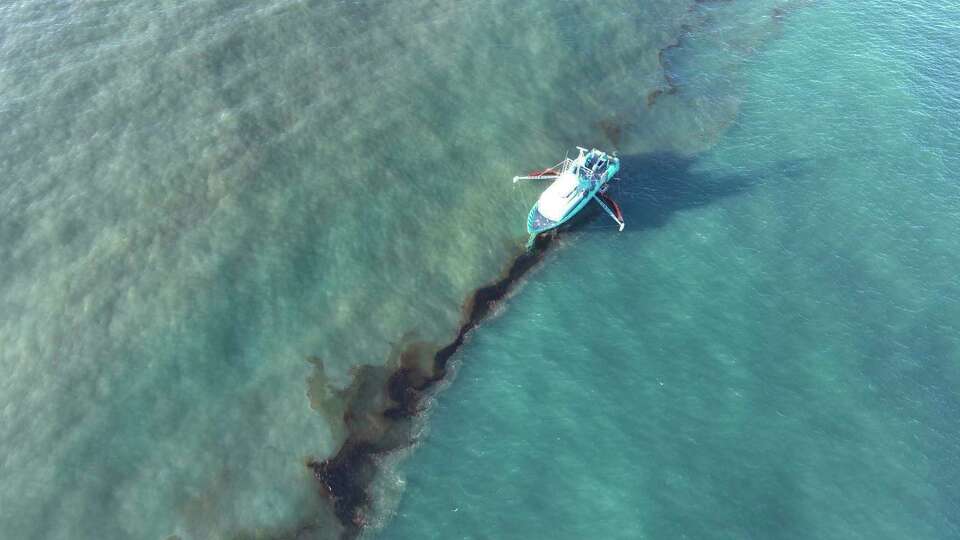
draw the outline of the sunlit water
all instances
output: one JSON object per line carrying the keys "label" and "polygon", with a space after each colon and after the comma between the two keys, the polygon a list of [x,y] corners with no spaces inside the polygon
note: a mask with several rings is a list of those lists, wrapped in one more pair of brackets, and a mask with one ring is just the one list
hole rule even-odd
{"label": "sunlit water", "polygon": [[334,453],[343,437],[341,393],[357,364],[384,364],[398,347],[414,339],[443,344],[455,330],[468,292],[497,275],[523,245],[523,219],[538,187],[510,185],[510,176],[552,162],[575,143],[620,150],[626,169],[618,197],[630,231],[619,235],[600,219],[571,232],[497,319],[479,329],[461,355],[461,375],[443,396],[411,464],[389,469],[381,483],[380,522],[395,513],[386,537],[528,536],[548,530],[569,536],[798,536],[933,537],[956,534],[957,292],[955,285],[957,65],[956,9],[927,3],[689,2],[462,2],[269,2],[59,3],[39,0],[0,7],[0,371],[0,528],[17,538],[227,538],[242,534],[288,537],[307,522],[323,535],[338,531],[304,462]]}
{"label": "sunlit water", "polygon": [[782,34],[745,62],[738,119],[711,149],[693,156],[655,153],[627,160],[620,198],[629,226],[621,235],[603,217],[565,239],[564,244],[499,317],[481,328],[462,352],[458,377],[437,399],[420,446],[390,481],[406,488],[384,538],[954,538],[960,535],[960,398],[960,286],[955,275],[960,261],[960,144],[959,11],[933,2],[823,2],[787,16]]}

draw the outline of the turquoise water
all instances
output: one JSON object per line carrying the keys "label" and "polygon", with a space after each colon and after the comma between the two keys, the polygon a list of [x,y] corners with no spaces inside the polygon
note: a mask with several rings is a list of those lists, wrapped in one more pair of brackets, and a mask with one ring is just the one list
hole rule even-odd
{"label": "turquoise water", "polygon": [[305,462],[333,455],[345,438],[344,413],[356,367],[389,365],[406,344],[449,342],[470,291],[496,277],[524,245],[523,219],[539,188],[509,183],[512,175],[553,163],[575,143],[618,150],[624,161],[623,183],[614,193],[629,222],[622,235],[599,217],[564,235],[544,262],[457,355],[458,373],[421,421],[421,441],[411,450],[383,457],[369,533],[386,537],[682,537],[949,537],[958,535],[957,346],[956,213],[960,101],[957,8],[926,2],[636,2],[390,2],[56,2],[32,0],[0,7],[0,354],[0,529],[15,538],[331,538],[341,531]]}
{"label": "turquoise water", "polygon": [[629,228],[619,235],[602,219],[571,235],[496,320],[485,323],[461,353],[457,379],[436,398],[419,446],[391,479],[405,488],[384,538],[954,538],[960,535],[960,468],[958,428],[960,373],[960,289],[957,281],[960,186],[960,92],[957,8],[926,2],[819,3],[785,18],[783,32],[746,61],[739,87],[741,106],[735,122],[711,149],[691,157],[659,152],[627,159],[620,198]]}

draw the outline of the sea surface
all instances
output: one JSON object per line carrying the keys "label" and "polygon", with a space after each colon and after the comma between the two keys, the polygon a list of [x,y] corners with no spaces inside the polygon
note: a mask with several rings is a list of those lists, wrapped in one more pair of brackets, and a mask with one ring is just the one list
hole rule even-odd
{"label": "sea surface", "polygon": [[511,176],[554,163],[577,144],[618,151],[624,166],[612,194],[627,218],[624,232],[596,211],[565,231],[452,357],[453,370],[416,419],[413,444],[379,456],[362,536],[389,538],[960,538],[960,92],[960,6],[931,0],[758,0],[464,1],[404,0],[81,2],[19,0],[0,5],[0,536],[12,538],[329,538],[351,534],[307,464],[334,456],[348,437],[357,376],[368,366],[393,370],[409,347],[442,347],[454,338],[473,290],[496,280],[524,250],[524,216],[543,186],[510,183]]}

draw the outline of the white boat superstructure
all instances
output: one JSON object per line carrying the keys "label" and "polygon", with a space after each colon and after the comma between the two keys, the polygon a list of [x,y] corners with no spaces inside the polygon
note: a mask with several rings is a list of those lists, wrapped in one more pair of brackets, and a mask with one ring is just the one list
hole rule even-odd
{"label": "white boat superstructure", "polygon": [[581,189],[579,179],[574,167],[570,167],[562,172],[540,196],[537,203],[540,214],[544,217],[553,221],[559,221],[573,209],[586,196],[586,192]]}

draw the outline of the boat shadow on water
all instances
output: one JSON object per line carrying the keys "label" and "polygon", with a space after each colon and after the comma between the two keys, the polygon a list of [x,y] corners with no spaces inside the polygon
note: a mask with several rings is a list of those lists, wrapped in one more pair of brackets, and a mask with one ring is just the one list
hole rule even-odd
{"label": "boat shadow on water", "polygon": [[[619,204],[626,222],[625,232],[638,232],[662,227],[668,223],[675,213],[706,206],[727,198],[744,194],[767,178],[773,176],[794,176],[803,170],[802,162],[789,160],[777,163],[773,169],[766,167],[753,172],[736,174],[719,174],[714,171],[697,169],[696,165],[699,160],[696,156],[686,156],[671,152],[658,152],[631,156],[620,156],[622,166],[618,181],[613,181],[607,195]],[[590,205],[589,209],[561,229],[562,232],[609,233],[616,232],[616,227],[597,205]]]}

